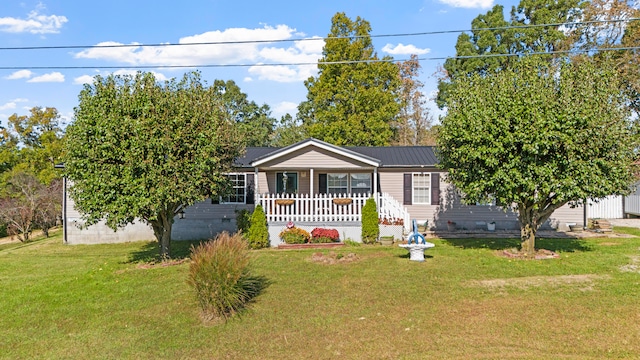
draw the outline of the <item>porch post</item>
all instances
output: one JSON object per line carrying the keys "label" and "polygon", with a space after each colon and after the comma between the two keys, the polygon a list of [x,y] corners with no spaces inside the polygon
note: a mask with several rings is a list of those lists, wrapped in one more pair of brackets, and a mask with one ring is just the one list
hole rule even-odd
{"label": "porch post", "polygon": [[309,194],[310,192],[311,197],[313,197],[314,191],[314,169],[312,168],[309,169],[310,183],[310,189]]}
{"label": "porch post", "polygon": [[258,177],[259,171],[258,167],[255,167],[254,170],[254,182],[255,186],[254,195],[254,204],[258,205],[258,200],[260,192],[259,187],[259,181]]}
{"label": "porch post", "polygon": [[[373,180],[373,184],[372,195],[378,194],[377,193],[377,188],[378,190],[377,181],[377,167],[374,167]],[[373,197],[376,198],[377,198],[377,196]]]}

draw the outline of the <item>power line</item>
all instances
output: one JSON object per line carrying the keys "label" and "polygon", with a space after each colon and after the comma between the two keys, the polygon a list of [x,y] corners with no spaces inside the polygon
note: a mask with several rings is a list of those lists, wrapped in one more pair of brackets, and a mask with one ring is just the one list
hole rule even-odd
{"label": "power line", "polygon": [[[272,63],[234,64],[167,65],[145,65],[123,66],[0,66],[0,70],[66,70],[99,69],[161,69],[184,68],[229,68],[252,67],[293,66],[312,66],[323,65],[346,64],[372,63],[387,62],[398,62],[407,61],[411,59],[398,60],[400,59],[371,59],[369,60],[349,60],[325,62]],[[514,53],[509,53],[478,55],[439,57],[429,57],[417,58],[418,61],[435,61],[453,59],[463,60],[468,59],[483,58],[528,56],[570,54],[576,54],[606,51],[619,51],[640,50],[640,46],[632,47],[599,48],[580,50],[563,50],[540,52]]]}
{"label": "power line", "polygon": [[23,50],[41,50],[64,49],[87,49],[114,48],[147,47],[165,47],[188,46],[217,45],[251,44],[270,43],[329,40],[349,38],[353,39],[364,38],[380,38],[421,36],[483,31],[490,31],[514,29],[521,29],[547,27],[558,27],[562,26],[567,27],[578,25],[617,23],[624,22],[638,21],[640,18],[631,18],[627,19],[598,20],[574,22],[520,25],[512,25],[500,27],[494,27],[460,30],[448,30],[412,33],[404,33],[339,37],[319,37],[307,38],[285,39],[257,40],[221,41],[205,42],[181,43],[162,43],[140,44],[119,44],[97,45],[75,45],[41,46],[9,47],[0,47],[0,51]]}

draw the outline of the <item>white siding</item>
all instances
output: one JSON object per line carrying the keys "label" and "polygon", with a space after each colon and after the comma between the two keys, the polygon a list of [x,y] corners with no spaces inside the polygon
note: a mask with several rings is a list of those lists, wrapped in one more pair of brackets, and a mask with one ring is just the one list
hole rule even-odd
{"label": "white siding", "polygon": [[623,196],[618,196],[613,195],[605,198],[601,199],[597,202],[590,200],[588,201],[587,214],[587,218],[619,219],[624,217],[623,204]]}

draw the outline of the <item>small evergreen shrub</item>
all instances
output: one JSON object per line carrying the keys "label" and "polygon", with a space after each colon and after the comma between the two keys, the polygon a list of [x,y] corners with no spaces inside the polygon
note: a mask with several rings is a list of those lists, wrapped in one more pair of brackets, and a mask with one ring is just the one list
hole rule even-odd
{"label": "small evergreen shrub", "polygon": [[336,229],[314,228],[311,233],[311,241],[309,242],[316,243],[324,243],[339,242],[339,234]]}
{"label": "small evergreen shrub", "polygon": [[202,311],[203,319],[207,321],[218,320],[225,320],[245,307],[247,303],[261,292],[266,287],[267,283],[264,277],[254,276],[249,272],[249,255],[247,244],[238,232],[232,236],[224,231],[213,240],[191,248],[191,260],[187,282],[194,288],[198,302]]}
{"label": "small evergreen shrub", "polygon": [[252,249],[256,249],[265,248],[270,246],[269,236],[266,218],[264,211],[261,205],[257,205],[250,219],[250,224],[249,229],[247,235],[247,239],[249,243],[249,247]]}
{"label": "small evergreen shrub", "polygon": [[289,228],[287,228],[280,232],[279,237],[287,244],[299,244],[308,243],[311,237],[310,233],[302,229],[294,226]]}
{"label": "small evergreen shrub", "polygon": [[246,235],[248,232],[250,227],[251,221],[251,213],[249,210],[245,209],[240,209],[242,210],[237,210],[235,211],[236,215],[236,223],[237,231],[242,233]]}
{"label": "small evergreen shrub", "polygon": [[363,243],[368,244],[373,244],[377,241],[379,234],[378,217],[377,206],[373,198],[369,198],[365,203],[362,209],[362,239]]}
{"label": "small evergreen shrub", "polygon": [[0,223],[0,238],[9,236],[8,235],[7,230],[7,225],[4,223]]}

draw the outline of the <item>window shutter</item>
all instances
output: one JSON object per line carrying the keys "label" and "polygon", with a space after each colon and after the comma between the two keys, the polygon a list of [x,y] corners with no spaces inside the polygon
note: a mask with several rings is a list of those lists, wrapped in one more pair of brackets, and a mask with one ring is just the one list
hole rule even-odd
{"label": "window shutter", "polygon": [[431,173],[431,205],[439,205],[440,203],[440,182],[439,177],[440,179],[440,174],[438,173]]}
{"label": "window shutter", "polygon": [[321,194],[326,194],[327,192],[327,175],[326,173],[324,174],[319,174],[318,177],[318,193]]}
{"label": "window shutter", "polygon": [[255,180],[254,182],[255,177],[254,174],[246,174],[245,197],[245,203],[248,204],[254,204],[255,202]]}
{"label": "window shutter", "polygon": [[403,204],[406,205],[411,205],[412,203],[412,175],[413,174],[409,173],[408,174],[404,174],[404,199]]}

